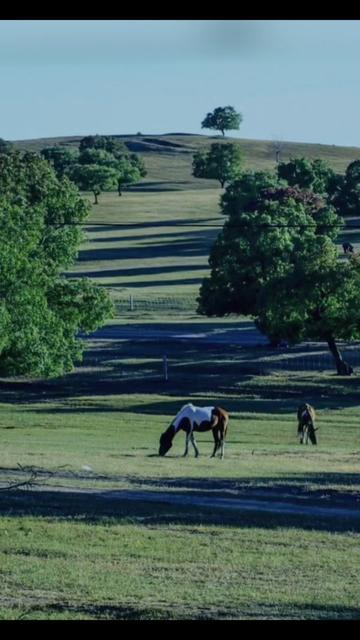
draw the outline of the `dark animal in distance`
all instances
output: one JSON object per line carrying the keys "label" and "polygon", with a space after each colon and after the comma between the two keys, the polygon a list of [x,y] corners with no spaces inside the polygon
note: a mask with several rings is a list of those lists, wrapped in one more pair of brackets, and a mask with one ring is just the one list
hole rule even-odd
{"label": "dark animal in distance", "polygon": [[196,407],[190,403],[183,406],[164,433],[160,436],[159,451],[159,455],[163,456],[170,450],[174,438],[177,433],[182,430],[186,433],[186,440],[184,456],[188,454],[189,440],[193,444],[196,458],[199,454],[199,450],[194,436],[194,432],[205,432],[211,430],[214,438],[214,449],[211,457],[214,457],[218,449],[220,449],[220,457],[224,458],[224,445],[229,419],[229,414],[223,409],[219,407]]}
{"label": "dark animal in distance", "polygon": [[345,242],[342,244],[343,250],[345,254],[352,253],[354,252],[354,248],[352,244],[349,242]]}
{"label": "dark animal in distance", "polygon": [[300,405],[297,412],[298,425],[298,429],[297,433],[300,438],[300,444],[304,443],[308,444],[309,437],[313,445],[317,444],[316,432],[317,428],[315,428],[315,420],[316,416],[314,408],[308,403],[303,403],[305,404]]}

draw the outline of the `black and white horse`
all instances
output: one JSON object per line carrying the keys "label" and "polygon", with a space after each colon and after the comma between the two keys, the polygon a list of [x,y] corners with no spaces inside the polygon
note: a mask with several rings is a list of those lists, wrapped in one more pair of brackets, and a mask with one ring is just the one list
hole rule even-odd
{"label": "black and white horse", "polygon": [[194,432],[205,432],[211,430],[214,438],[214,449],[211,457],[214,457],[218,449],[220,449],[220,457],[224,458],[224,442],[227,430],[229,419],[228,413],[223,409],[219,407],[197,407],[190,403],[183,406],[167,429],[160,437],[159,450],[159,455],[163,456],[169,451],[172,446],[172,442],[176,434],[181,430],[186,433],[186,440],[184,456],[188,454],[189,441],[193,444],[196,458],[199,454],[199,450],[194,436]]}
{"label": "black and white horse", "polygon": [[298,423],[298,435],[300,439],[300,444],[308,444],[309,438],[313,445],[317,444],[316,432],[317,428],[315,428],[315,419],[316,415],[313,407],[307,403],[299,406],[297,413]]}

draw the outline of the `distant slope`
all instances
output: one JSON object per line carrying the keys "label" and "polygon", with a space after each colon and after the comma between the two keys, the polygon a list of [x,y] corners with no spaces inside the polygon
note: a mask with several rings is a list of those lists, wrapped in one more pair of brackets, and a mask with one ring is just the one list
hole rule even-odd
{"label": "distant slope", "polygon": [[[208,147],[215,142],[236,142],[243,151],[246,169],[273,169],[275,165],[275,156],[272,146],[272,141],[260,140],[251,140],[217,136],[194,135],[185,133],[172,133],[161,135],[112,135],[122,140],[131,152],[136,152],[144,159],[148,174],[133,190],[152,191],[173,189],[177,190],[199,188],[207,188],[218,185],[215,181],[195,179],[191,174],[193,153],[197,150]],[[285,161],[292,157],[320,158],[326,160],[337,172],[343,172],[348,164],[356,159],[360,159],[360,147],[344,147],[332,145],[310,144],[291,142],[282,142],[281,160]],[[15,141],[14,143],[19,149],[38,152],[45,147],[56,145],[61,145],[69,147],[78,147],[79,143],[83,136],[43,138],[29,140]]]}

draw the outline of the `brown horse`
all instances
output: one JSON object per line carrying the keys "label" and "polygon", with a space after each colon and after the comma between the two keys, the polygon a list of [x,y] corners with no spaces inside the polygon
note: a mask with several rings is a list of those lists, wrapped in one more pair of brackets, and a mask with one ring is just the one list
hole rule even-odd
{"label": "brown horse", "polygon": [[300,443],[301,445],[305,440],[305,444],[308,444],[309,437],[311,442],[315,445],[317,444],[315,422],[316,415],[313,407],[307,403],[303,403],[305,404],[300,405],[297,412],[298,426],[298,430],[297,432],[300,437]]}
{"label": "brown horse", "polygon": [[189,441],[191,441],[195,451],[195,457],[198,457],[199,451],[194,436],[194,432],[205,432],[211,430],[215,441],[212,458],[220,447],[220,457],[224,458],[224,442],[227,431],[229,416],[225,410],[219,407],[196,407],[192,404],[188,404],[183,406],[167,429],[160,437],[159,450],[159,455],[163,456],[169,451],[172,446],[172,442],[176,434],[182,429],[186,434],[186,442],[184,456],[188,454]]}

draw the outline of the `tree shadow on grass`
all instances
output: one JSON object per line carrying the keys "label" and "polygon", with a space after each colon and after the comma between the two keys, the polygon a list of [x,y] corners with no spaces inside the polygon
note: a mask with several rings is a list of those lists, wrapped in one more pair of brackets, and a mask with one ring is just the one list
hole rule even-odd
{"label": "tree shadow on grass", "polygon": [[83,616],[91,620],[191,620],[195,621],[236,619],[283,620],[287,619],[294,620],[360,620],[360,607],[348,607],[329,603],[328,605],[306,604],[299,602],[288,604],[273,604],[258,602],[247,605],[233,605],[229,602],[220,604],[210,603],[201,605],[187,606],[183,603],[163,605],[143,606],[126,606],[96,603],[81,603],[77,604],[64,602],[51,604],[25,606],[26,610],[21,619],[32,619],[36,613],[59,613]]}
{"label": "tree shadow on grass", "polygon": [[[122,339],[116,337],[117,325],[107,327],[87,339],[83,363],[73,372],[60,378],[49,380],[1,379],[0,384],[0,398],[2,402],[13,404],[40,403],[44,402],[44,412],[77,412],[76,406],[69,409],[64,406],[49,410],[45,404],[53,400],[62,401],[75,400],[80,397],[92,397],[91,407],[79,406],[81,412],[122,411],[115,406],[104,408],[100,401],[96,406],[95,398],[100,397],[144,394],[164,396],[163,400],[139,404],[134,400],[133,406],[125,408],[133,413],[175,415],[181,406],[190,400],[195,404],[218,404],[233,413],[241,412],[278,415],[295,412],[302,401],[310,402],[318,410],[340,409],[359,405],[360,380],[358,376],[350,377],[328,376],[311,378],[308,374],[298,374],[284,386],[285,371],[280,379],[273,375],[272,364],[264,363],[263,358],[275,352],[261,347],[244,348],[240,345],[203,343],[186,337],[176,340],[162,336],[162,323],[147,323],[132,326],[127,339],[127,326],[119,325],[125,332]],[[185,326],[189,335],[206,335],[208,340],[220,338],[234,329],[233,323],[204,323]],[[163,358],[166,353],[168,362],[168,380],[164,381]],[[174,323],[171,330],[175,335],[185,327],[182,323]],[[142,331],[155,331],[153,340],[141,338]],[[304,358],[301,354],[292,353],[294,364]],[[132,337],[137,331],[141,339],[134,341]],[[244,324],[246,329],[250,326],[250,322]]]}
{"label": "tree shadow on grass", "polygon": [[[110,518],[110,524],[135,523],[143,526],[169,524],[226,526],[243,528],[248,527],[271,529],[280,527],[335,532],[360,532],[360,516],[356,510],[359,504],[360,494],[342,489],[343,484],[360,483],[360,474],[289,474],[280,483],[278,478],[233,478],[229,479],[205,478],[194,479],[178,478],[148,479],[128,478],[128,482],[137,486],[133,490],[100,489],[98,493],[69,488],[65,493],[46,487],[39,490],[1,490],[0,514],[7,517],[48,517],[60,519],[80,518],[87,522],[103,522]],[[274,502],[274,509],[281,502],[295,506],[312,508],[312,513],[280,513],[257,510],[226,509],[220,505],[191,504],[188,498],[201,499],[220,498],[230,500],[254,500],[265,505],[267,510]],[[147,500],[139,490],[139,483],[142,491],[156,488],[161,491],[158,502],[156,493],[147,494]],[[316,507],[328,510],[327,515],[315,511]],[[319,489],[310,490],[308,484],[319,485]],[[336,509],[342,509],[342,515],[336,514]]]}

